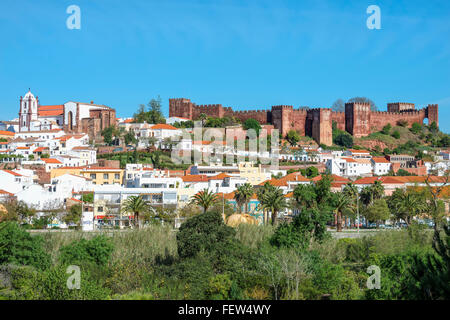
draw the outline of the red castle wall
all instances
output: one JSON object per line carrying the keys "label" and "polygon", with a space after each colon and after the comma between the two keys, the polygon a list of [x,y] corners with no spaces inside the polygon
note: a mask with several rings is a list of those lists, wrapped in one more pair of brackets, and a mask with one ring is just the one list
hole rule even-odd
{"label": "red castle wall", "polygon": [[414,110],[414,104],[406,103],[394,103],[388,104],[390,110],[401,110],[397,112],[372,112],[368,103],[346,103],[344,112],[334,112],[329,109],[322,108],[314,109],[295,109],[291,106],[285,105],[273,106],[270,111],[261,110],[234,111],[229,107],[224,107],[220,104],[206,105],[197,105],[188,99],[169,99],[169,116],[182,117],[195,120],[203,113],[211,117],[236,117],[242,122],[250,118],[255,119],[262,124],[272,124],[284,136],[291,130],[296,130],[302,135],[312,136],[319,144],[332,145],[332,122],[336,121],[338,129],[346,131],[356,137],[366,136],[372,132],[381,130],[388,123],[395,126],[399,120],[406,120],[409,127],[415,122],[422,123],[426,117],[431,122],[435,121],[438,125],[438,105],[429,105],[425,108],[420,110]]}

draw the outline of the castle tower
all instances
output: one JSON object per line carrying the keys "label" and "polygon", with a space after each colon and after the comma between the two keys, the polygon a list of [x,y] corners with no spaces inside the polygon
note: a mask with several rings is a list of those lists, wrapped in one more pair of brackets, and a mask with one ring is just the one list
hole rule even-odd
{"label": "castle tower", "polygon": [[310,117],[312,121],[311,126],[311,135],[314,140],[319,144],[323,144],[328,146],[332,146],[332,124],[331,109],[323,108],[316,109],[308,110],[311,115]]}
{"label": "castle tower", "polygon": [[370,119],[371,111],[369,103],[345,103],[345,130],[355,137],[359,137],[366,136],[370,133]]}
{"label": "castle tower", "polygon": [[426,109],[426,116],[428,119],[430,124],[434,121],[439,128],[438,108],[438,105],[436,104],[431,104],[433,105],[428,105]]}
{"label": "castle tower", "polygon": [[29,90],[24,97],[20,97],[19,125],[19,132],[32,131],[32,122],[38,120],[38,105],[39,103],[38,98],[33,95],[30,90]]}

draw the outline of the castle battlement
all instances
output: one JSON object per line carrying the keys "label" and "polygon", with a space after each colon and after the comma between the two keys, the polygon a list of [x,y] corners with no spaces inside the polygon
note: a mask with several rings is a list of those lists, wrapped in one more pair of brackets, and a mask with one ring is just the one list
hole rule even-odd
{"label": "castle battlement", "polygon": [[262,124],[268,123],[273,125],[275,129],[279,129],[283,137],[290,130],[296,130],[304,135],[312,136],[318,143],[332,144],[332,133],[331,126],[333,121],[337,122],[338,129],[344,130],[357,137],[366,136],[372,132],[380,130],[388,123],[394,124],[403,117],[407,120],[409,125],[415,122],[422,123],[427,117],[430,122],[435,122],[438,126],[438,104],[430,104],[424,108],[417,110],[413,103],[401,102],[388,103],[388,111],[371,111],[370,103],[361,103],[357,102],[345,103],[345,111],[334,112],[329,108],[304,108],[294,109],[292,105],[273,105],[270,110],[244,110],[234,111],[232,107],[224,107],[220,104],[197,105],[186,98],[169,99],[169,116],[178,116],[193,120],[198,118],[201,112],[208,116],[215,117],[233,116],[242,121],[253,118]]}

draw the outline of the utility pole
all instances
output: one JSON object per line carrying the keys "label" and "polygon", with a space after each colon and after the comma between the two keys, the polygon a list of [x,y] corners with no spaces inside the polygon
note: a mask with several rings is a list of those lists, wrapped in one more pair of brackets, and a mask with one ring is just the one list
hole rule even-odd
{"label": "utility pole", "polygon": [[360,223],[359,208],[359,191],[358,187],[356,187],[357,189],[357,218],[358,222],[357,227],[357,233],[359,236]]}

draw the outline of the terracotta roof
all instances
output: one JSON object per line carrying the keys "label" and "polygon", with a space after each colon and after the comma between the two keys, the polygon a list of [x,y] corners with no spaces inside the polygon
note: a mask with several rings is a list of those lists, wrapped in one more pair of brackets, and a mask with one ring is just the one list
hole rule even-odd
{"label": "terracotta roof", "polygon": [[[350,180],[344,177],[339,176],[334,174],[331,175],[332,181],[332,182],[337,183],[346,183],[350,182]],[[312,182],[313,180],[314,182],[319,181],[322,179],[322,175],[319,175],[311,179]]]}
{"label": "terracotta roof", "polygon": [[2,189],[0,189],[0,194],[4,195],[8,195],[12,196],[15,194],[6,191]]}
{"label": "terracotta roof", "polygon": [[357,161],[355,159],[351,158],[342,157],[341,159],[346,160],[344,161],[354,163]]}
{"label": "terracotta roof", "polygon": [[221,173],[215,176],[208,177],[208,180],[224,180],[222,179],[227,178],[232,177],[224,173]]}
{"label": "terracotta roof", "polygon": [[14,132],[8,131],[0,130],[0,135],[14,136],[15,134]]}
{"label": "terracotta roof", "polygon": [[39,117],[52,116],[59,116],[64,114],[64,106],[62,105],[49,105],[45,106],[39,106],[38,109],[38,115]]}
{"label": "terracotta roof", "polygon": [[[406,183],[425,183],[426,180],[428,176],[396,176],[395,178]],[[446,182],[446,177],[442,176],[430,176],[429,180],[427,180],[431,183],[442,183]]]}
{"label": "terracotta roof", "polygon": [[22,176],[22,175],[16,172],[9,170],[1,170],[12,175],[17,176]]}
{"label": "terracotta roof", "polygon": [[122,122],[124,123],[133,123],[134,121],[134,120],[132,117],[131,119],[127,119]]}
{"label": "terracotta roof", "polygon": [[7,142],[0,142],[0,145],[7,145],[9,143]]}
{"label": "terracotta roof", "polygon": [[31,148],[27,147],[18,147],[15,149],[20,150],[27,150]]}
{"label": "terracotta roof", "polygon": [[376,181],[380,181],[383,184],[404,184],[404,183],[401,179],[397,179],[400,177],[387,176],[384,176],[380,177],[367,177],[359,179],[355,181],[354,180],[354,184],[372,184]]}
{"label": "terracotta roof", "polygon": [[61,164],[63,163],[58,160],[54,158],[41,158],[41,160],[47,164]]}
{"label": "terracotta roof", "polygon": [[177,130],[179,129],[171,125],[165,124],[157,124],[153,126],[152,125],[151,129],[156,130],[160,129],[173,130]]}
{"label": "terracotta roof", "polygon": [[372,160],[377,163],[390,163],[386,158],[382,157],[372,157]]}
{"label": "terracotta roof", "polygon": [[186,175],[181,177],[184,183],[185,182],[206,182],[208,181],[208,177],[205,175]]}
{"label": "terracotta roof", "polygon": [[285,195],[283,196],[287,198],[292,198],[293,196],[293,192],[290,192]]}
{"label": "terracotta roof", "polygon": [[76,202],[80,202],[81,204],[82,201],[74,198],[70,198],[67,200],[75,201]]}
{"label": "terracotta roof", "polygon": [[49,150],[49,148],[47,147],[40,147],[36,148],[33,152],[41,152],[45,150]]}

